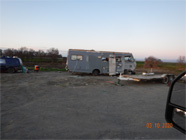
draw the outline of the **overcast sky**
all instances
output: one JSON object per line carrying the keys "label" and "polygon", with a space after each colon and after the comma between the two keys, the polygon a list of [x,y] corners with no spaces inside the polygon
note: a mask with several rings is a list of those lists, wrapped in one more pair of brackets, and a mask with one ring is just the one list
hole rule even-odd
{"label": "overcast sky", "polygon": [[161,59],[167,59],[176,60],[180,55],[185,56],[186,54],[186,0],[129,0],[53,0],[1,0],[1,44],[1,48],[16,48],[25,47],[32,48],[36,50],[41,49],[45,50],[52,47],[57,48],[64,53],[70,48],[83,49],[90,49],[108,51],[113,51],[132,52],[137,59],[142,58],[142,59],[151,55]]}

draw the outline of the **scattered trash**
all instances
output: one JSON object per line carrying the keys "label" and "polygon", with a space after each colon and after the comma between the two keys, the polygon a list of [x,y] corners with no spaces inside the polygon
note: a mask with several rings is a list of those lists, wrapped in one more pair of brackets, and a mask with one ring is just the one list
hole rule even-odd
{"label": "scattered trash", "polygon": [[24,71],[24,73],[29,73],[29,70],[25,67],[23,67]]}
{"label": "scattered trash", "polygon": [[124,86],[124,84],[121,84],[121,80],[118,79],[117,83],[116,81],[115,84],[117,86]]}

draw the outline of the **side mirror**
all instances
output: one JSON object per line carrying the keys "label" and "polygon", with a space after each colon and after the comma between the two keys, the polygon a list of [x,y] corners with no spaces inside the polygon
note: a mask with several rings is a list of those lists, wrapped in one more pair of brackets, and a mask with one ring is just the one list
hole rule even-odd
{"label": "side mirror", "polygon": [[169,90],[166,107],[165,118],[168,123],[172,123],[174,128],[175,128],[182,132],[182,133],[186,134],[186,71],[185,71],[179,75],[172,83]]}

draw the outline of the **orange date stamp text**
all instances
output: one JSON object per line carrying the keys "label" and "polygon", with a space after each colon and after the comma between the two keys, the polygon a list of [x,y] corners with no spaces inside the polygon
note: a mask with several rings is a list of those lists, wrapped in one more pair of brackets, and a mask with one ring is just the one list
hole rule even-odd
{"label": "orange date stamp text", "polygon": [[146,128],[172,128],[173,126],[173,124],[171,123],[146,123]]}

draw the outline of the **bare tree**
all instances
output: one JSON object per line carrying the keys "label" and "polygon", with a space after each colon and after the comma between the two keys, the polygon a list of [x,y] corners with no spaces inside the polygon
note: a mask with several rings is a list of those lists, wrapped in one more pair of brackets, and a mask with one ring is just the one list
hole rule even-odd
{"label": "bare tree", "polygon": [[51,48],[47,50],[47,54],[49,58],[50,57],[52,60],[52,62],[56,62],[58,60],[56,59],[60,57],[58,49],[54,48]]}
{"label": "bare tree", "polygon": [[146,58],[145,59],[144,67],[147,68],[157,68],[159,64],[163,63],[162,62],[161,59],[155,58],[157,57],[149,56],[150,57]]}
{"label": "bare tree", "polygon": [[7,48],[9,49],[4,50],[4,55],[6,56],[13,57],[14,56],[13,49]]}
{"label": "bare tree", "polygon": [[177,59],[178,63],[184,64],[185,62],[185,56],[179,56],[178,61]]}
{"label": "bare tree", "polygon": [[39,59],[46,58],[43,60],[50,60],[47,62],[51,62],[52,59],[52,62],[57,62],[57,59],[62,57],[59,53],[58,49],[54,48],[51,48],[47,50],[47,52],[42,51],[44,50],[40,50],[36,51],[30,48],[30,49],[26,47],[22,47],[18,49],[11,49],[9,48],[3,51],[0,48],[0,56],[5,55],[5,56],[9,56],[11,57],[16,56],[20,57],[23,61],[29,61],[33,59],[34,57],[41,58]]}
{"label": "bare tree", "polygon": [[178,69],[183,70],[186,68],[186,65],[185,56],[179,56],[178,61],[177,59],[178,65]]}
{"label": "bare tree", "polygon": [[46,53],[42,50],[38,50],[36,53],[36,56],[40,58],[45,57],[46,57]]}
{"label": "bare tree", "polygon": [[28,52],[29,58],[32,59],[36,54],[35,50],[34,50],[30,48]]}

